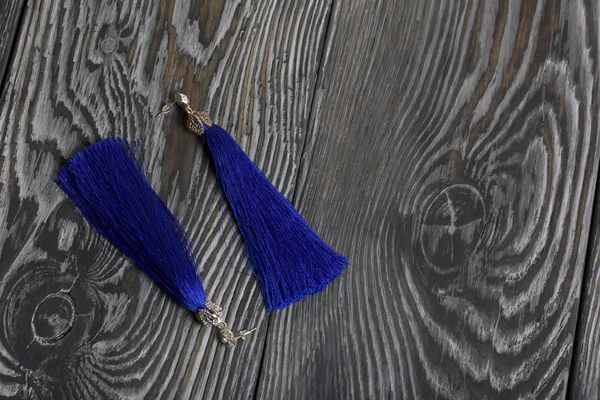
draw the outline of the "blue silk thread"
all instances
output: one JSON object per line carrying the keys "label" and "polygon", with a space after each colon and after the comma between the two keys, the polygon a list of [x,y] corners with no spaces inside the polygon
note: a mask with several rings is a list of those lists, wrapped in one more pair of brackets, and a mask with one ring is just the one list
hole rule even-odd
{"label": "blue silk thread", "polygon": [[284,308],[296,301],[322,290],[340,274],[348,263],[347,259],[327,245],[313,230],[292,205],[272,184],[263,173],[249,158],[227,131],[215,124],[209,127],[205,126],[204,135],[209,151],[214,162],[220,185],[231,208],[244,241],[247,255],[252,269],[264,296],[267,311]]}
{"label": "blue silk thread", "polygon": [[141,146],[135,146],[124,140],[117,138],[108,138],[91,145],[71,158],[59,171],[55,181],[70,199],[73,204],[92,226],[125,254],[143,271],[178,303],[194,312],[205,307],[206,295],[196,271],[196,264],[185,233],[176,218],[147,182],[141,160]]}

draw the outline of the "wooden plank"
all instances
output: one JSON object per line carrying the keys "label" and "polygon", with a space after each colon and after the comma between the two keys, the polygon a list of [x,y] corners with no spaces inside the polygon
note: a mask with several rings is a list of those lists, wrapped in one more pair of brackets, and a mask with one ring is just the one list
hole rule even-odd
{"label": "wooden plank", "polygon": [[600,278],[600,185],[597,184],[595,198],[594,214],[592,222],[592,228],[586,263],[586,270],[584,274],[583,285],[579,311],[579,317],[572,364],[571,377],[569,383],[569,399],[600,399],[600,302],[599,298]]}
{"label": "wooden plank", "polygon": [[[247,398],[254,394],[267,326],[262,298],[253,278],[248,274],[239,237],[223,204],[207,154],[199,139],[184,131],[181,114],[153,117],[175,89],[187,93],[195,106],[208,110],[216,121],[229,129],[254,160],[286,195],[292,197],[330,7],[329,2],[213,1],[193,6],[189,1],[116,1],[110,2],[65,0],[53,2],[31,2],[24,16],[22,30],[0,112],[0,308],[0,396],[47,398]],[[229,351],[217,342],[216,333],[201,327],[188,312],[175,304],[110,245],[93,234],[52,181],[60,165],[86,145],[113,134],[143,142],[150,181],[181,221],[190,237],[208,296],[225,307],[227,323],[234,328],[259,327],[253,338]]]}
{"label": "wooden plank", "polygon": [[258,398],[410,398],[562,398],[566,393],[598,159],[598,5],[581,0],[454,2],[427,1],[379,2],[336,0],[316,96],[295,202],[320,234],[351,259],[350,268],[326,291],[272,316],[258,392]]}
{"label": "wooden plank", "polygon": [[20,19],[24,4],[24,0],[8,0],[0,2],[0,82],[4,81],[5,72],[8,65],[13,44],[18,31]]}

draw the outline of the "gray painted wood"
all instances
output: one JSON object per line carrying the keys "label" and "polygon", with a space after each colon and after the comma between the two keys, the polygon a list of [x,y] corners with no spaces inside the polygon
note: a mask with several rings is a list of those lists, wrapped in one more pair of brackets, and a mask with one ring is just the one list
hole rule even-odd
{"label": "gray painted wood", "polygon": [[5,72],[8,65],[11,52],[16,36],[21,14],[22,13],[25,2],[24,0],[6,0],[1,2],[0,3],[0,20],[3,24],[0,24],[0,82],[4,81]]}
{"label": "gray painted wood", "polygon": [[[570,399],[600,399],[600,324],[599,320],[600,314],[599,298],[600,278],[600,187],[597,183],[594,210],[594,217],[592,221],[592,228],[587,256],[577,330],[576,343],[572,365],[570,384]],[[597,52],[600,45],[600,28],[598,22],[588,29],[588,37],[595,41],[595,45],[589,46]],[[600,106],[597,95],[600,90],[598,79],[600,67],[596,61],[595,82],[593,88],[595,96],[593,100],[592,110],[596,110],[596,117]],[[600,3],[591,1],[590,6],[591,12],[587,14],[592,21],[600,21]],[[598,125],[597,118],[594,124]]]}
{"label": "gray painted wood", "polygon": [[[217,122],[230,129],[233,135],[282,192],[291,198],[294,192],[307,121],[329,14],[330,1],[275,2],[269,1],[213,1],[196,4],[186,1],[118,1],[106,2],[65,0],[52,2],[31,2],[25,12],[0,114],[0,398],[251,398],[254,394],[268,322],[259,289],[247,271],[240,240],[222,200],[202,142],[184,130],[180,113],[153,117],[174,90],[185,91],[195,106],[208,110]],[[252,339],[228,351],[217,341],[216,333],[200,326],[188,312],[177,306],[110,245],[93,233],[52,181],[60,164],[87,145],[114,134],[143,142],[150,181],[180,220],[190,237],[208,296],[225,307],[227,323],[234,328],[259,327]]]}
{"label": "gray painted wood", "polygon": [[[578,330],[576,324],[598,161],[599,10],[597,2],[557,0],[518,2],[336,1],[330,18],[330,1],[282,2],[145,2],[130,0],[104,3],[89,1],[32,2],[26,7],[0,113],[0,397],[29,398],[401,398],[597,398],[598,229],[596,220]],[[186,311],[176,306],[120,254],[92,232],[51,181],[61,163],[88,144],[116,134],[144,142],[149,178],[189,232],[209,297],[223,304],[232,327],[260,327],[250,340],[229,351],[216,342],[216,334],[200,327]],[[250,155],[325,239],[352,259],[348,271],[322,293],[268,316],[254,280],[248,275],[238,233],[220,197],[206,153],[199,141],[183,130],[179,113],[152,118],[172,91],[181,89],[232,133]],[[0,6],[3,34],[0,49],[10,48],[18,20],[20,1]]]}
{"label": "gray painted wood", "polygon": [[[599,290],[600,286],[600,185],[597,184],[591,234],[588,251],[579,314],[576,343],[572,364],[570,383],[570,399],[600,399],[600,324],[599,320],[600,314]],[[592,3],[592,10],[591,17],[598,21],[600,17],[600,3]],[[600,27],[596,25],[591,29],[590,37],[600,38]],[[596,96],[592,108],[598,110],[600,106]],[[595,83],[595,94],[599,91],[598,82]]]}
{"label": "gray painted wood", "polygon": [[600,326],[598,320],[600,316],[600,302],[599,298],[600,278],[600,186],[596,186],[594,217],[592,221],[592,226],[580,305],[576,342],[572,364],[570,384],[570,399],[600,399]]}
{"label": "gray painted wood", "polygon": [[562,398],[566,396],[598,161],[598,3],[577,0],[449,2],[429,1],[381,2],[336,0],[294,202],[321,235],[350,257],[351,267],[322,293],[272,316],[257,396],[264,399],[435,398]]}

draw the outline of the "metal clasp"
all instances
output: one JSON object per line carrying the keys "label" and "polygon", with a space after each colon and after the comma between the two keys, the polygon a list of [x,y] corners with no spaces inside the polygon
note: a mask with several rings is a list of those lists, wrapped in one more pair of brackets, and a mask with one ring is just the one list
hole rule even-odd
{"label": "metal clasp", "polygon": [[237,340],[245,340],[256,328],[249,330],[242,330],[236,335],[229,329],[223,318],[222,308],[217,304],[208,300],[205,304],[206,309],[202,308],[195,313],[196,317],[203,325],[216,327],[219,331],[219,340],[226,345],[227,348],[231,348],[235,344]]}
{"label": "metal clasp", "polygon": [[184,110],[187,115],[186,124],[186,128],[191,132],[199,136],[201,136],[204,132],[204,126],[211,127],[213,123],[212,119],[208,113],[204,111],[197,111],[191,108],[188,97],[184,94],[178,92],[174,94],[174,102],[166,105],[162,107],[161,112],[157,115],[165,114],[171,111],[173,105],[177,104]]}

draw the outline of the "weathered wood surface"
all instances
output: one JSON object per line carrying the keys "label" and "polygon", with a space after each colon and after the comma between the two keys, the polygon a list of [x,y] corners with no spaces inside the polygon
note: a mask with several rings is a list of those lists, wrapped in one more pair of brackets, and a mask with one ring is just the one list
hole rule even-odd
{"label": "weathered wood surface", "polygon": [[260,398],[562,398],[566,396],[594,188],[598,167],[598,3],[577,0],[549,1],[420,1],[402,2],[335,1],[295,202],[322,234],[352,260],[345,275],[322,294],[272,316],[258,392]]}
{"label": "weathered wood surface", "polygon": [[[590,269],[582,313],[591,314],[576,331],[578,306],[598,164],[599,3],[592,1],[326,1],[125,1],[103,2],[67,0],[29,3],[24,14],[0,109],[0,397],[35,398],[561,398],[597,394],[595,269]],[[252,339],[228,351],[109,245],[94,235],[51,181],[64,160],[88,144],[113,134],[143,141],[150,180],[189,232],[208,294],[227,309],[227,322],[235,327],[259,326]],[[206,153],[199,140],[183,131],[178,113],[153,118],[172,91],[181,89],[231,131],[260,167],[330,243],[352,259],[349,269],[323,293],[267,316],[255,281],[243,272],[246,265],[238,233],[222,203]],[[578,355],[570,362],[577,331]]]}
{"label": "weathered wood surface", "polygon": [[[229,128],[247,152],[289,198],[293,195],[318,66],[326,31],[330,2],[214,1],[199,3],[184,1],[65,1],[30,2],[25,12],[0,115],[0,339],[0,397],[31,398],[248,398],[254,395],[267,326],[262,298],[254,280],[247,273],[240,240],[225,209],[206,153],[199,140],[184,130],[178,113],[152,118],[175,90],[185,91],[198,108],[205,107],[219,123]],[[113,134],[144,142],[149,179],[189,232],[208,296],[224,306],[228,323],[235,328],[258,326],[258,332],[243,345],[228,351],[216,341],[216,333],[200,326],[189,313],[176,305],[113,248],[93,234],[52,181],[61,163],[88,144]]]}
{"label": "weathered wood surface", "polygon": [[21,15],[25,1],[23,0],[7,0],[0,2],[0,26],[0,82],[3,82],[4,78],[4,74],[7,66],[19,25]]}
{"label": "weathered wood surface", "polygon": [[587,262],[580,304],[578,327],[570,380],[571,398],[576,399],[600,399],[600,393],[600,299],[600,190],[600,186],[597,185],[594,214],[589,244]]}
{"label": "weathered wood surface", "polygon": [[[570,399],[600,399],[600,186],[597,182],[591,233],[587,251],[586,269],[584,273],[583,285],[577,327],[577,334],[574,351],[570,381]],[[600,21],[600,3],[594,2],[591,17],[596,21]],[[590,37],[596,38],[596,43],[600,42],[600,28],[597,23],[590,31]],[[598,82],[596,80],[594,102],[592,108],[597,114],[600,107],[597,96],[599,91]],[[596,119],[596,127],[598,123]]]}

